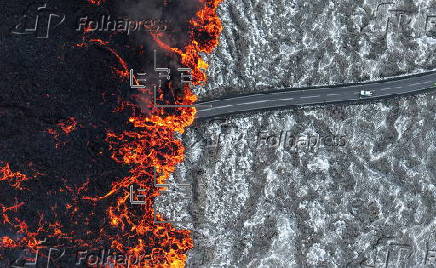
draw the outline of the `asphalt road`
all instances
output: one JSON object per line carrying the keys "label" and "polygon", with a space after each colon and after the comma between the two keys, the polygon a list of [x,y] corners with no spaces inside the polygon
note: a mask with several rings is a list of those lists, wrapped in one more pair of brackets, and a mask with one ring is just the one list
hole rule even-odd
{"label": "asphalt road", "polygon": [[[427,89],[432,88],[436,81],[436,71],[411,76],[358,84],[353,84],[313,88],[304,88],[298,89],[290,88],[272,92],[252,94],[220,99],[198,103],[197,105],[197,118],[201,119],[217,117],[234,113],[271,109],[292,106],[317,105],[322,104],[344,102],[368,100],[418,92]],[[360,95],[360,90],[370,90],[374,94],[370,97],[364,97]]]}

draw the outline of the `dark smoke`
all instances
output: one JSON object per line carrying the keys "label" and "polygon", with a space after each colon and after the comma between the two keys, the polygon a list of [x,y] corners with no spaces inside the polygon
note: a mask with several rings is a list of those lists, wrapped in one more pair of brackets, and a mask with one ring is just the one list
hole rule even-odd
{"label": "dark smoke", "polygon": [[[113,9],[116,16],[126,18],[133,20],[154,20],[163,22],[167,27],[163,33],[161,40],[171,47],[182,49],[189,40],[189,36],[190,26],[189,21],[194,18],[195,14],[201,7],[198,0],[179,1],[171,0],[137,1],[130,0],[118,3]],[[155,49],[157,52],[157,67],[170,68],[170,80],[161,79],[165,98],[170,104],[174,102],[178,94],[181,94],[180,72],[176,70],[181,67],[179,57],[173,53],[170,53],[157,46],[150,33],[142,32],[136,32],[128,37],[128,42],[129,46],[140,48],[142,54],[133,59],[136,70],[139,72],[148,74],[147,78],[149,82],[150,89],[155,85],[159,84],[158,74],[154,70],[153,54]],[[146,113],[151,104],[152,94],[148,94],[152,90],[140,92],[134,89],[130,97],[133,98],[140,108],[142,113]]]}

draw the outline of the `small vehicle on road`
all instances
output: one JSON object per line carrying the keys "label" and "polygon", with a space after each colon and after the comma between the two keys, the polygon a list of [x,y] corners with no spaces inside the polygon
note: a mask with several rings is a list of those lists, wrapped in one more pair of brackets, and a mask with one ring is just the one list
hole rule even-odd
{"label": "small vehicle on road", "polygon": [[360,92],[360,96],[367,97],[369,97],[373,95],[373,92],[369,90],[361,90]]}

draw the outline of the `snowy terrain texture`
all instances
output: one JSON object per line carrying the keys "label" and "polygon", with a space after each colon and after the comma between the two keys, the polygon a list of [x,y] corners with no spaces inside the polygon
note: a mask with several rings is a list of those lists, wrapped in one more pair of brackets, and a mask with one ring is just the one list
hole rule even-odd
{"label": "snowy terrain texture", "polygon": [[436,68],[436,60],[434,56],[436,48],[436,0],[412,0],[396,1],[368,0],[315,0],[311,1],[295,0],[226,0],[220,5],[219,13],[224,27],[220,44],[215,53],[205,57],[211,66],[208,72],[209,78],[208,85],[197,90],[203,100],[224,95],[263,91],[287,87],[296,87],[376,80],[386,77],[415,73]]}
{"label": "snowy terrain texture", "polygon": [[203,185],[195,194],[197,204],[192,207],[192,213],[200,223],[192,226],[196,246],[190,254],[189,267],[435,267],[436,263],[436,141],[436,95],[427,94],[364,105],[339,105],[289,111],[278,111],[234,117],[193,128],[186,134],[187,158],[179,170],[196,170],[186,176]]}
{"label": "snowy terrain texture", "polygon": [[[436,267],[436,261],[436,115],[436,95],[430,93],[356,105],[343,104],[236,115],[219,120],[198,123],[183,136],[187,150],[186,159],[172,179],[183,178],[194,182],[191,204],[185,199],[179,203],[166,200],[159,204],[159,210],[180,220],[187,219],[195,222],[179,226],[192,229],[196,247],[189,252],[188,267]],[[341,1],[225,0],[219,10],[224,29],[220,44],[215,53],[205,57],[210,64],[208,84],[196,90],[202,99],[281,88],[359,82],[415,73],[435,69],[436,32],[435,28],[436,1],[406,1],[402,2],[366,0]]]}

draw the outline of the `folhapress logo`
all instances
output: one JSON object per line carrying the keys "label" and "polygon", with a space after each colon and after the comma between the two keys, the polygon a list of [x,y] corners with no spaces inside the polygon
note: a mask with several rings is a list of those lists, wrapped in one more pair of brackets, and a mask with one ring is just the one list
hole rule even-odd
{"label": "folhapress logo", "polygon": [[45,39],[49,37],[50,31],[62,24],[65,20],[65,14],[60,14],[56,13],[52,10],[47,8],[47,4],[46,3],[36,8],[36,12],[33,14],[26,14],[21,17],[19,22],[11,31],[12,34],[21,35],[32,35],[38,38],[43,38]]}

